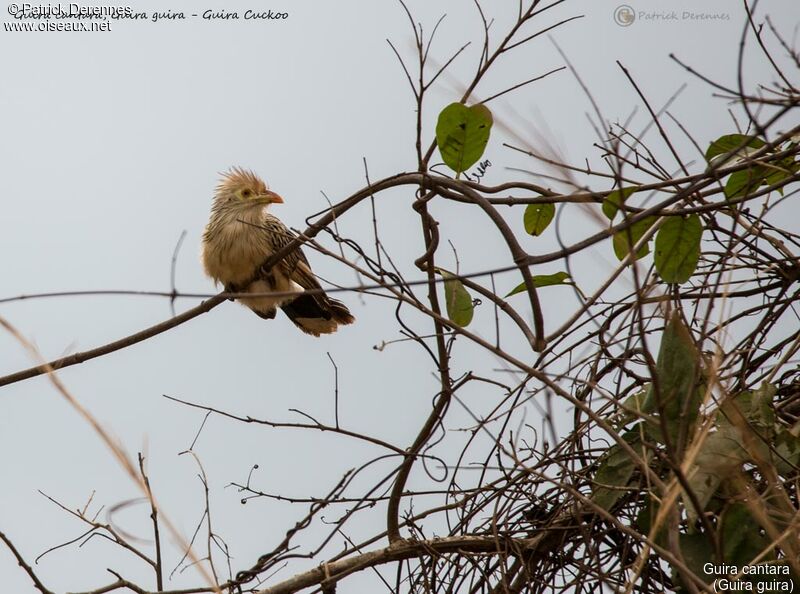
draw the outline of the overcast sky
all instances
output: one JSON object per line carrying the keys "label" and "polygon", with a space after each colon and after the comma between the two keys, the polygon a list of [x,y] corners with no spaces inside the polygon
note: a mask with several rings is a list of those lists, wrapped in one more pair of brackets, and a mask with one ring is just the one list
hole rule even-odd
{"label": "overcast sky", "polygon": [[[187,20],[111,21],[111,31],[88,33],[0,32],[0,264],[0,298],[40,292],[100,289],[169,290],[171,254],[183,230],[187,233],[175,267],[179,291],[214,293],[199,264],[199,244],[219,172],[235,165],[253,169],[287,200],[272,211],[292,227],[305,228],[304,218],[334,203],[364,186],[364,158],[372,180],[415,168],[413,98],[387,37],[413,63],[412,31],[398,2],[235,1],[219,4],[137,2],[134,12],[184,11]],[[204,415],[164,399],[165,394],[246,415],[281,420],[300,420],[291,407],[333,422],[333,357],[339,369],[340,422],[405,447],[410,444],[429,410],[436,389],[435,370],[419,348],[402,342],[377,351],[374,346],[400,337],[391,301],[342,295],[358,322],[320,340],[299,333],[284,316],[266,323],[232,302],[142,344],[59,372],[68,389],[131,453],[146,451],[153,485],[165,512],[188,537],[202,513],[202,491],[192,459],[177,456],[191,444]],[[563,65],[556,42],[581,76],[608,121],[624,121],[634,112],[631,129],[642,130],[649,118],[615,61],[622,61],[658,109],[686,82],[670,110],[702,146],[734,128],[724,101],[668,58],[670,52],[714,79],[733,84],[743,17],[739,3],[726,1],[635,1],[636,20],[627,27],[614,22],[617,1],[566,2],[529,25],[531,33],[571,16],[585,16],[503,56],[475,93],[478,99]],[[80,534],[84,527],[37,493],[41,490],[72,508],[82,507],[93,493],[92,509],[112,506],[140,495],[99,439],[42,376],[0,389],[0,527],[29,559]],[[321,495],[343,474],[379,453],[332,435],[250,427],[212,417],[195,446],[209,476],[217,529],[231,545],[236,569],[247,567],[305,512],[277,502],[254,501],[244,507],[228,482],[245,480],[254,463],[257,488],[299,496]],[[507,167],[544,168],[503,147],[511,130],[531,146],[555,146],[570,163],[598,162],[590,103],[571,73],[563,71],[493,102],[496,125],[485,156],[493,162],[483,181],[494,184],[519,175]],[[0,313],[50,358],[100,345],[171,317],[169,301],[164,298],[103,296],[42,299],[0,304]],[[431,92],[424,114],[425,135],[430,142],[439,109],[459,98],[479,59],[481,24],[471,1],[408,2],[427,34],[446,12],[430,54],[439,65],[468,40],[473,42]],[[96,539],[80,550],[70,547],[47,554],[36,568],[45,583],[58,590],[88,590],[112,581],[104,567],[123,568],[128,579],[150,580],[146,567]],[[501,239],[472,208],[433,204],[446,238],[454,241],[463,273],[510,263]],[[410,188],[385,193],[376,201],[382,240],[409,278],[421,278],[412,261],[423,252]],[[576,281],[590,291],[612,268],[614,256],[604,243],[576,271]],[[34,588],[6,549],[0,550],[0,582],[4,592],[29,593]],[[578,304],[568,288],[543,292],[545,315],[550,330]],[[791,39],[800,16],[797,2],[770,0],[758,4]],[[0,375],[29,366],[32,360],[9,335],[0,333]],[[248,8],[286,13],[281,20],[212,20],[188,16],[224,6],[242,16]],[[342,219],[340,231],[371,245],[371,214],[366,204]],[[308,256],[320,276],[348,286],[356,282],[353,271],[318,254]],[[485,2],[495,42],[514,18],[516,1]],[[599,227],[598,221],[577,211],[560,225],[565,237],[578,238]],[[498,366],[478,350],[456,349],[456,372]],[[122,511],[114,520],[140,537],[150,537],[142,507]],[[473,327],[479,334],[493,338],[494,318],[486,306],[477,310]],[[762,57],[753,51],[746,62],[753,81],[773,79]],[[558,247],[552,232],[541,238],[522,238],[526,250],[546,252]],[[172,588],[201,582],[191,568],[169,582]],[[520,280],[510,273],[495,278],[503,294]],[[506,213],[522,237],[522,210]],[[678,143],[692,159],[702,159],[685,138]],[[187,298],[176,303],[179,311],[198,303]],[[443,251],[444,265],[456,267],[450,253]],[[787,205],[787,217],[800,215],[797,206]],[[525,342],[508,336],[510,350]],[[468,417],[454,410],[454,426]],[[690,19],[683,11],[715,16]],[[413,315],[421,333],[431,328]],[[4,7],[0,21],[15,23]]]}

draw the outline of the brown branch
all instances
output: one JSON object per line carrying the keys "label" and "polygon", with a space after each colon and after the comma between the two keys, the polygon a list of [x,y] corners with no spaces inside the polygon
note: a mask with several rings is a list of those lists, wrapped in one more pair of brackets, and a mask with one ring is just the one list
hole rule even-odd
{"label": "brown branch", "polygon": [[280,583],[262,590],[256,594],[290,594],[311,586],[320,585],[330,585],[355,572],[392,562],[405,560],[427,555],[439,555],[451,553],[466,553],[511,554],[515,551],[537,552],[540,545],[544,543],[547,533],[541,533],[531,539],[508,539],[500,542],[493,536],[454,536],[437,538],[421,541],[401,540],[390,546],[353,557],[322,564],[315,568],[296,575]]}
{"label": "brown branch", "polygon": [[22,556],[8,537],[2,532],[0,532],[0,539],[5,543],[16,559],[18,564],[28,575],[34,583],[35,587],[43,594],[53,594],[55,593],[45,587],[36,575],[32,568],[27,564]]}
{"label": "brown branch", "polygon": [[[223,292],[212,297],[199,305],[172,318],[126,337],[94,349],[77,353],[1,377],[0,378],[0,387],[44,374],[54,370],[58,370],[118,351],[158,335],[209,311],[227,299],[229,295]],[[399,174],[380,181],[357,192],[335,206],[305,231],[304,237],[308,238],[313,237],[340,215],[377,191],[400,185],[419,183],[423,177],[418,174]],[[305,238],[296,238],[266,260],[261,268],[268,272],[273,266],[304,243]]]}
{"label": "brown branch", "polygon": [[209,311],[226,300],[226,293],[220,293],[197,306],[165,321],[118,340],[96,348],[66,356],[52,361],[10,374],[0,378],[0,387],[88,361],[128,347],[158,335],[196,317]]}
{"label": "brown branch", "polygon": [[112,591],[126,589],[138,594],[202,594],[215,591],[211,588],[192,588],[169,590],[158,589],[157,591],[153,591],[147,590],[128,580],[123,578],[116,572],[109,569],[108,571],[118,579],[115,582],[93,590],[73,594],[105,594]]}
{"label": "brown branch", "polygon": [[142,477],[151,509],[150,517],[152,521],[153,525],[155,548],[155,553],[154,568],[156,575],[156,582],[158,591],[163,590],[163,575],[161,549],[161,544],[158,520],[158,512],[153,497],[149,479],[144,468],[144,458],[140,452],[138,455],[138,462],[140,473]]}
{"label": "brown branch", "polygon": [[393,452],[401,455],[405,453],[403,449],[383,440],[365,435],[336,426],[325,425],[318,422],[312,418],[314,424],[269,421],[248,416],[241,416],[226,412],[222,410],[207,406],[194,403],[164,394],[163,396],[168,399],[186,406],[217,414],[223,417],[246,423],[264,425],[275,428],[288,428],[311,429],[338,434],[362,440],[367,442],[387,449]]}
{"label": "brown branch", "polygon": [[454,388],[452,384],[449,367],[449,355],[444,339],[444,330],[435,279],[434,245],[438,242],[438,234],[435,221],[428,212],[426,196],[422,195],[423,189],[419,188],[420,198],[414,205],[420,216],[425,247],[426,261],[421,263],[418,258],[417,265],[424,269],[428,277],[428,299],[430,303],[437,347],[439,374],[441,388],[431,412],[408,451],[398,471],[387,507],[387,536],[390,543],[399,542],[401,538],[399,528],[399,508],[405,486],[417,456],[427,442],[447,411]]}
{"label": "brown branch", "polygon": [[[453,181],[440,178],[435,183],[445,186],[449,189],[458,191],[478,205],[492,221],[503,237],[511,253],[514,263],[518,268],[523,278],[531,305],[534,319],[534,330],[536,341],[532,348],[537,351],[542,351],[546,347],[543,316],[535,285],[528,264],[530,257],[522,248],[517,239],[505,220],[487,200],[471,189],[460,185]],[[440,192],[445,193],[440,187]]]}

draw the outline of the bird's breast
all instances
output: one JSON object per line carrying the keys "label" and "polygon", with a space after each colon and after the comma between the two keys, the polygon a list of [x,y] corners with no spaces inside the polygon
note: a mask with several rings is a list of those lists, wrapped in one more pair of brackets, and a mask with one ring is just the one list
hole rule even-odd
{"label": "bird's breast", "polygon": [[272,253],[271,247],[260,229],[235,220],[216,224],[212,221],[207,228],[204,236],[202,258],[206,273],[216,281],[223,284],[242,283],[252,279],[257,269]]}

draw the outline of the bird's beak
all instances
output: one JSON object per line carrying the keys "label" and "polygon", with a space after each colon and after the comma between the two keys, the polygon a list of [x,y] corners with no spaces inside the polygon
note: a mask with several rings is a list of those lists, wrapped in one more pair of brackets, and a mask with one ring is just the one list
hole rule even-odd
{"label": "bird's beak", "polygon": [[282,197],[276,193],[268,190],[259,196],[259,201],[266,203],[264,204],[275,203],[285,203]]}

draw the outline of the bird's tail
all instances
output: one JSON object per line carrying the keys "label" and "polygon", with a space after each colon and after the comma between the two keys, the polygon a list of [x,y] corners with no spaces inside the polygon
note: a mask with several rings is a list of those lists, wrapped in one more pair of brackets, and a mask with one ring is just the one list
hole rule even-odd
{"label": "bird's tail", "polygon": [[353,323],[355,319],[345,304],[338,300],[326,297],[328,308],[331,314],[333,320],[342,325],[348,325]]}
{"label": "bird's tail", "polygon": [[338,300],[330,298],[323,294],[314,296],[304,294],[281,306],[285,314],[291,319],[294,324],[304,332],[316,336],[336,332],[338,325],[346,325],[354,322],[354,318],[345,305]]}

